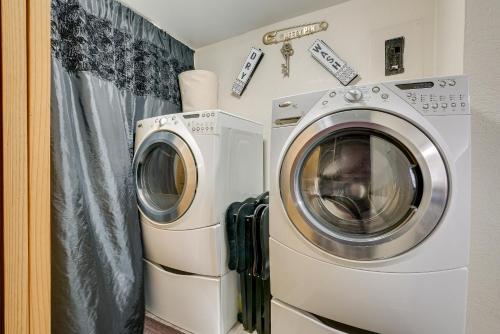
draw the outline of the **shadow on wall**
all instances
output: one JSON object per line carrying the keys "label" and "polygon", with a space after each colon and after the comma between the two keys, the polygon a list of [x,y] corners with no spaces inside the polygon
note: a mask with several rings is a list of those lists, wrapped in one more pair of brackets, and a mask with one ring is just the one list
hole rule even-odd
{"label": "shadow on wall", "polygon": [[[469,285],[468,318],[467,323],[468,333],[494,333],[498,331],[498,327],[492,328],[492,324],[498,324],[498,303],[500,298],[499,289],[500,266],[498,264],[498,254],[500,254],[500,243],[497,239],[500,235],[500,226],[498,222],[500,210],[500,174],[498,168],[500,161],[500,123],[499,110],[486,111],[482,108],[474,106],[474,93],[472,99],[472,168],[471,172],[472,188],[472,214],[470,268]],[[488,309],[491,312],[483,312]]]}

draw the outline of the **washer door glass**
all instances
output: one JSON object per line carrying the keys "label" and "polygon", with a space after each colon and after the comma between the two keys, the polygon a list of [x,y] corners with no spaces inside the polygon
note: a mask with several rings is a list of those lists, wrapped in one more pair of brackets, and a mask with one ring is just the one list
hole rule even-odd
{"label": "washer door glass", "polygon": [[366,109],[353,109],[326,115],[303,128],[290,143],[282,159],[279,174],[280,193],[284,208],[292,224],[311,243],[333,255],[351,260],[375,260],[393,257],[408,251],[428,237],[440,221],[448,201],[448,175],[444,161],[438,149],[425,133],[411,123],[399,117],[382,111]]}
{"label": "washer door glass", "polygon": [[167,131],[159,131],[152,134],[143,141],[136,152],[134,163],[135,176],[139,207],[144,215],[148,217],[153,223],[162,224],[170,223],[179,218],[186,212],[195,196],[197,183],[197,170],[194,158],[191,151],[185,141],[175,134]]}
{"label": "washer door glass", "polygon": [[299,188],[306,207],[319,223],[335,232],[354,236],[375,235],[386,233],[408,219],[413,213],[418,205],[421,192],[420,172],[415,159],[402,149],[400,144],[387,137],[361,130],[350,130],[337,133],[326,138],[313,148],[305,159],[299,175]]}

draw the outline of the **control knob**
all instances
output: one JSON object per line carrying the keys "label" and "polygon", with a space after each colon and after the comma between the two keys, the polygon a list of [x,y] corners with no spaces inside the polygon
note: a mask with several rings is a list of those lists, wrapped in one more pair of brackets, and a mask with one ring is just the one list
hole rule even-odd
{"label": "control knob", "polygon": [[159,120],[159,124],[160,126],[164,126],[167,122],[167,118],[164,117]]}
{"label": "control knob", "polygon": [[357,89],[350,89],[352,90],[348,90],[345,94],[345,99],[350,102],[356,102],[361,100],[363,96],[363,95],[361,91]]}

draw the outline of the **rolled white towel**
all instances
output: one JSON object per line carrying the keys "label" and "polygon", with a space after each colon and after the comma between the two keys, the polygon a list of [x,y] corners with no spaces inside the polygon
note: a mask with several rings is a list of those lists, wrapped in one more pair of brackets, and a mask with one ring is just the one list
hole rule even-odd
{"label": "rolled white towel", "polygon": [[179,76],[179,81],[182,103],[183,112],[218,109],[218,80],[217,76],[214,72],[203,70],[192,70],[183,72]]}

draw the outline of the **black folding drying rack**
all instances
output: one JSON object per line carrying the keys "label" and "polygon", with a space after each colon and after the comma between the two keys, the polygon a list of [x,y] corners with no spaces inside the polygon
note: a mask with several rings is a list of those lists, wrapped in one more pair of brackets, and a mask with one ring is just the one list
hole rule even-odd
{"label": "black folding drying rack", "polygon": [[242,202],[235,202],[230,205],[226,213],[226,226],[229,244],[229,269],[239,272],[241,293],[241,311],[238,316],[239,320],[246,331],[251,332],[256,331],[260,334],[270,334],[270,304],[271,298],[270,289],[269,256],[269,194],[267,192],[255,198],[249,198]]}

